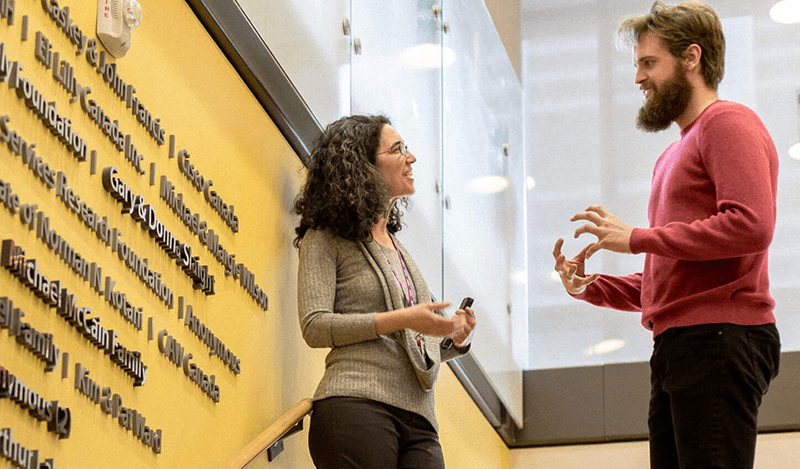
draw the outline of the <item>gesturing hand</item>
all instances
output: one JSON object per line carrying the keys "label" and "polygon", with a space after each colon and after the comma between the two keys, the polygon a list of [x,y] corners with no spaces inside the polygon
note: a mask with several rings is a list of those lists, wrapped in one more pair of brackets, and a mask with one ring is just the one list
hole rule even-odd
{"label": "gesturing hand", "polygon": [[563,239],[559,238],[556,243],[554,248],[553,255],[555,259],[555,270],[558,272],[563,285],[568,293],[575,295],[582,293],[588,285],[595,281],[601,275],[598,273],[593,274],[588,277],[585,276],[585,264],[586,252],[595,244],[591,244],[583,248],[583,250],[571,260],[568,261],[561,251],[564,241]]}
{"label": "gesturing hand", "polygon": [[437,302],[433,303],[423,303],[412,306],[399,311],[405,311],[407,315],[407,323],[405,327],[427,335],[444,337],[450,335],[455,332],[456,324],[452,319],[436,314],[435,310],[442,310],[448,307],[452,303],[448,302]]}
{"label": "gesturing hand", "polygon": [[589,258],[597,251],[603,249],[620,253],[631,253],[630,243],[630,239],[633,227],[621,221],[602,206],[598,205],[593,205],[588,207],[585,211],[576,214],[569,220],[573,221],[586,220],[593,224],[585,224],[575,230],[574,237],[576,238],[585,233],[593,234],[598,238],[597,242],[590,245],[583,251],[585,258]]}

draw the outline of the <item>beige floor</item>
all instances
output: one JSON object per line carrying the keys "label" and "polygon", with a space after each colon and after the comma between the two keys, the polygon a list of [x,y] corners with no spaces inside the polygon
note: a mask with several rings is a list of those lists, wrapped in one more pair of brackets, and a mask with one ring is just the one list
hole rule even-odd
{"label": "beige floor", "polygon": [[[519,449],[511,451],[511,469],[640,469],[649,467],[648,447],[646,442],[626,442],[588,445]],[[800,433],[777,433],[775,434],[764,434],[759,437],[756,456],[755,469],[785,469],[798,467],[800,459]]]}

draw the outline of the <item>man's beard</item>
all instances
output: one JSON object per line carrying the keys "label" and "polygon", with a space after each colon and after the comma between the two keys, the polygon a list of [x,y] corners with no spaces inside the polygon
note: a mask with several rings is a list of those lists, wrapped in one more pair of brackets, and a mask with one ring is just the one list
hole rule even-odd
{"label": "man's beard", "polygon": [[681,63],[677,63],[674,72],[674,78],[658,88],[653,88],[651,96],[640,108],[636,119],[636,127],[646,132],[657,132],[667,129],[686,109],[691,98],[692,88],[686,76],[685,70]]}

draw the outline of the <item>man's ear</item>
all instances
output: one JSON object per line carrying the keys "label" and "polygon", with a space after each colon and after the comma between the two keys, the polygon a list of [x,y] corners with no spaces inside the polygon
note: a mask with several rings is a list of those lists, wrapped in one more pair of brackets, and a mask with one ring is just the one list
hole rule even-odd
{"label": "man's ear", "polygon": [[701,62],[702,50],[700,46],[696,44],[690,44],[684,52],[683,57],[684,64],[687,70],[693,70],[700,66]]}

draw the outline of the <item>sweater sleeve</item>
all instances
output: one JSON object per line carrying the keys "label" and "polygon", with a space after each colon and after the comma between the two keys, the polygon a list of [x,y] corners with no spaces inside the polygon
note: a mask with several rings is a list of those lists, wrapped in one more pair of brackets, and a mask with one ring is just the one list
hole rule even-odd
{"label": "sweater sleeve", "polygon": [[[713,186],[711,209],[702,217],[692,220],[673,221],[662,225],[658,223],[648,229],[635,228],[631,237],[631,248],[634,254],[644,252],[674,259],[693,261],[703,261],[734,258],[767,250],[772,240],[775,222],[775,182],[777,178],[777,156],[766,131],[757,116],[733,110],[712,116],[692,137],[697,141],[701,164]],[[674,213],[682,208],[675,206],[665,208],[662,201],[661,211]],[[670,194],[674,200],[681,200],[681,194]],[[694,203],[683,199],[684,204]]]}
{"label": "sweater sleeve", "polygon": [[641,293],[642,273],[631,274],[633,275],[621,276],[614,276],[603,274],[591,284],[587,286],[586,291],[573,297],[580,299],[596,306],[610,308],[622,311],[637,312],[641,312],[642,308],[641,299]]}
{"label": "sweater sleeve", "polygon": [[376,339],[375,322],[375,313],[353,314],[345,314],[334,312],[334,303],[336,298],[338,254],[336,242],[329,233],[312,230],[308,230],[301,242],[298,275],[298,310],[300,326],[303,338],[310,347],[319,348],[344,346]]}

